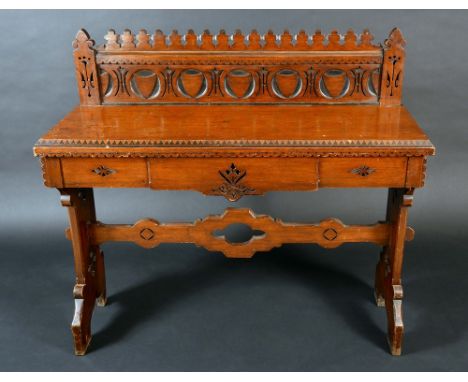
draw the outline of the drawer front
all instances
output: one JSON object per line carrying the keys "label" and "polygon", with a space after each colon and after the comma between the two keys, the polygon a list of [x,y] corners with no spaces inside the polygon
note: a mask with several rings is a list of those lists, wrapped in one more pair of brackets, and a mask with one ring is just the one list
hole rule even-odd
{"label": "drawer front", "polygon": [[268,191],[283,190],[316,190],[318,181],[317,172],[317,160],[313,158],[207,158],[203,159],[187,158],[152,159],[150,164],[151,187],[156,189],[177,190],[196,190],[205,194],[226,196],[229,200],[236,200],[245,195],[255,195],[262,194]]}
{"label": "drawer front", "polygon": [[403,157],[396,157],[394,158],[325,158],[321,159],[319,164],[320,178],[320,187],[405,187],[407,158]]}
{"label": "drawer front", "polygon": [[147,186],[147,173],[148,175],[146,160],[143,158],[69,158],[62,159],[61,163],[63,178],[64,187],[143,187]]}

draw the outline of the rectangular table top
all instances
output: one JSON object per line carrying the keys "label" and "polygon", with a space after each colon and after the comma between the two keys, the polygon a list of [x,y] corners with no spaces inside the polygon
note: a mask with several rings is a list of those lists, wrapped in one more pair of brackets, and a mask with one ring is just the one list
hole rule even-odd
{"label": "rectangular table top", "polygon": [[176,148],[245,148],[313,148],[330,150],[342,148],[361,150],[370,148],[403,148],[414,151],[415,155],[432,155],[435,148],[404,106],[384,107],[376,105],[119,105],[115,106],[77,106],[35,144],[35,155],[48,155],[66,149],[68,153],[79,152],[84,153],[87,149],[97,152],[121,150],[152,150]]}

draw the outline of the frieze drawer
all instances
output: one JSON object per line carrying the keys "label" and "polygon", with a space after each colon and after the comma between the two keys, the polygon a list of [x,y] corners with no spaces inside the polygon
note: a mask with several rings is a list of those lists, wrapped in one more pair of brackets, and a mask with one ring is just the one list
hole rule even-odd
{"label": "frieze drawer", "polygon": [[320,176],[320,187],[405,187],[407,157],[375,158],[369,158],[363,157],[361,158],[321,158],[319,166]]}
{"label": "frieze drawer", "polygon": [[74,158],[61,159],[61,163],[64,187],[144,187],[148,185],[147,176],[147,166],[145,158],[82,158],[78,159]]}
{"label": "frieze drawer", "polygon": [[313,158],[208,158],[202,159],[188,158],[168,158],[150,160],[151,187],[156,189],[171,190],[196,190],[208,195],[221,195],[232,201],[237,200],[246,195],[261,195],[268,191],[293,190],[313,190],[317,189],[318,178],[317,173],[317,159]]}

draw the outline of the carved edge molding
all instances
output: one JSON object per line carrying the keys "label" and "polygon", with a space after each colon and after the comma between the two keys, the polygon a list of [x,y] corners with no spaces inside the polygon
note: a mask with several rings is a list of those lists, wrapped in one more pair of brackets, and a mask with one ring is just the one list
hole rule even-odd
{"label": "carved edge molding", "polygon": [[[100,223],[96,223],[89,226],[91,242],[96,245],[109,241],[122,241],[133,242],[145,248],[153,248],[162,243],[176,243],[181,241],[193,243],[209,250],[222,252],[226,257],[237,258],[250,258],[258,251],[268,251],[285,243],[314,243],[326,248],[334,248],[344,243],[351,242],[370,242],[382,245],[387,245],[390,239],[391,227],[390,223],[379,223],[372,225],[344,225],[340,220],[331,218],[323,220],[318,224],[305,224],[285,223],[278,219],[274,219],[267,215],[256,215],[249,209],[241,209],[229,208],[221,215],[211,215],[203,219],[197,220],[193,223],[178,223],[162,224],[152,219],[143,219],[132,225],[108,225]],[[231,243],[223,236],[217,236],[213,233],[236,223],[242,223],[250,226],[252,230],[257,230],[265,232],[260,236],[252,236],[248,241],[241,243]],[[408,228],[406,234],[406,240],[411,240],[413,236],[413,230]]]}
{"label": "carved edge molding", "polygon": [[265,152],[258,151],[254,152],[231,152],[227,151],[213,152],[202,151],[198,152],[139,152],[135,151],[129,152],[108,152],[104,153],[100,152],[81,152],[59,151],[45,153],[36,151],[34,155],[46,158],[322,158],[332,158],[349,157],[356,158],[360,157],[364,158],[381,157],[421,157],[429,155],[434,155],[434,151],[431,148],[423,151],[379,151],[371,152],[367,151],[362,153],[356,152],[275,152],[271,151]]}
{"label": "carved edge molding", "polygon": [[[181,56],[170,58],[161,57],[153,58],[146,56],[140,57],[112,56],[114,55],[105,56],[98,53],[96,58],[99,65],[155,65],[159,66],[182,65],[243,65],[272,65],[276,66],[299,65],[324,65],[345,64],[349,65],[353,64],[358,65],[378,65],[382,63],[382,55],[368,56],[349,56],[345,57],[339,56],[321,56],[317,57],[309,56],[298,57],[294,56],[287,60],[277,56],[254,57],[250,56],[242,57],[238,56],[232,57],[224,56],[223,58],[206,56],[194,58],[189,56]],[[268,63],[268,59],[275,58],[274,62]]]}
{"label": "carved edge molding", "polygon": [[97,146],[132,147],[136,146],[155,147],[248,147],[317,147],[418,147],[432,147],[432,143],[428,140],[107,140],[85,139],[39,139],[35,146]]}
{"label": "carved edge molding", "polygon": [[252,51],[335,51],[378,50],[379,46],[372,43],[374,37],[366,28],[361,34],[357,34],[351,29],[342,35],[336,29],[328,34],[324,34],[319,30],[312,34],[306,33],[303,29],[296,34],[292,34],[286,29],[280,36],[270,30],[263,35],[254,30],[247,34],[243,34],[241,30],[236,30],[234,34],[228,35],[223,29],[216,35],[211,34],[207,29],[200,36],[190,29],[186,34],[181,35],[175,30],[169,35],[165,35],[161,30],[157,30],[152,34],[148,34],[147,30],[141,29],[136,36],[129,29],[125,29],[123,33],[119,35],[111,28],[104,37],[106,43],[97,49],[102,52],[117,51]]}

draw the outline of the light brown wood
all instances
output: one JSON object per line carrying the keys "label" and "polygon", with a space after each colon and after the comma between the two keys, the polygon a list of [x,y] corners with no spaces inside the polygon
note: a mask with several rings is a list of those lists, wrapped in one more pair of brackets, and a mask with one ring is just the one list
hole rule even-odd
{"label": "light brown wood", "polygon": [[160,150],[162,154],[165,148],[192,151],[197,148],[215,150],[220,148],[232,150],[249,147],[265,149],[272,146],[275,150],[298,150],[306,147],[309,151],[326,152],[346,151],[361,152],[380,152],[385,155],[385,150],[391,148],[393,154],[431,155],[434,149],[428,138],[404,106],[393,107],[337,105],[333,106],[313,105],[240,105],[233,106],[225,105],[159,105],[133,106],[77,107],[38,141],[34,152],[39,155],[60,155],[67,156],[92,153],[94,147],[107,154],[140,152],[150,154]]}
{"label": "light brown wood", "polygon": [[91,318],[96,298],[100,306],[105,305],[106,295],[105,276],[103,254],[98,245],[91,243],[88,235],[89,223],[96,223],[93,189],[61,189],[61,203],[68,209],[70,224],[70,236],[72,243],[75,263],[76,283],[73,292],[75,300],[75,312],[71,327],[75,345],[75,355],[81,355],[85,354],[91,340]]}
{"label": "light brown wood", "polygon": [[244,195],[261,195],[268,191],[287,190],[303,191],[308,190],[312,191],[317,189],[318,183],[317,159],[313,158],[235,158],[210,158],[204,159],[182,158],[170,159],[152,159],[150,167],[151,187],[155,189],[166,190],[196,190],[206,194],[221,195],[232,201],[237,200]]}
{"label": "light brown wood", "polygon": [[129,166],[129,162],[121,159],[107,158],[93,159],[95,158],[70,158],[65,160],[61,160],[63,179],[63,183],[65,187],[144,187],[148,185],[148,174],[146,159],[138,158],[131,159],[131,166]]}
{"label": "light brown wood", "polygon": [[321,158],[319,171],[320,175],[320,187],[401,187],[405,186],[406,174],[407,158],[397,157],[399,158]]}
{"label": "light brown wood", "polygon": [[402,314],[402,310],[403,288],[401,284],[401,274],[403,261],[404,247],[404,243],[407,233],[407,224],[408,208],[412,206],[413,200],[413,189],[398,189],[389,189],[387,209],[387,221],[393,225],[388,244],[384,246],[376,271],[375,293],[377,305],[386,307],[388,327],[388,340],[392,355],[401,355],[402,340],[404,328]]}
{"label": "light brown wood", "polygon": [[[274,219],[266,215],[255,215],[250,209],[240,209],[228,208],[223,214],[218,216],[212,215],[202,220],[198,220],[194,223],[177,223],[163,224],[151,219],[143,219],[132,225],[112,225],[97,223],[90,226],[90,241],[97,245],[109,241],[130,241],[146,248],[153,248],[162,243],[193,243],[212,251],[221,251],[226,257],[237,258],[250,258],[258,251],[268,251],[285,243],[316,243],[325,248],[334,248],[344,243],[357,242],[369,242],[384,245],[389,244],[392,226],[386,223],[379,223],[367,226],[359,225],[347,226],[337,219],[326,219],[317,224],[298,224],[284,223],[278,219]],[[231,243],[223,236],[217,236],[212,233],[223,229],[234,223],[242,223],[248,225],[253,229],[264,233],[253,237],[248,241],[240,243]],[[412,231],[409,227],[407,231],[403,234],[404,240],[412,240]]]}
{"label": "light brown wood", "polygon": [[[270,191],[313,191],[319,188],[336,187],[423,187],[425,174],[424,159],[419,157],[341,157],[337,158],[293,157],[280,158],[276,157],[234,158],[228,156],[224,158],[93,158],[44,158],[43,162],[50,165],[44,166],[45,176],[45,184],[50,187],[146,187],[158,190],[193,190],[209,195],[221,195],[232,201],[246,195],[262,195]],[[235,171],[239,173],[234,179],[228,179]],[[236,191],[236,197],[230,196],[229,191]]]}
{"label": "light brown wood", "polygon": [[[402,304],[403,292],[401,277],[404,243],[414,237],[414,230],[407,226],[407,217],[414,189],[424,186],[427,157],[435,152],[434,146],[401,102],[405,60],[405,41],[399,29],[393,29],[383,45],[375,45],[368,30],[359,35],[350,30],[342,36],[337,32],[308,34],[302,30],[296,36],[286,31],[279,36],[270,31],[263,35],[255,31],[247,35],[238,30],[231,36],[222,31],[215,36],[206,31],[199,37],[191,30],[183,36],[174,31],[169,37],[159,30],[152,34],[142,29],[136,36],[127,29],[121,35],[110,29],[105,38],[106,44],[96,46],[85,30],[79,31],[73,43],[73,53],[80,103],[36,143],[33,154],[40,157],[44,184],[59,189],[63,206],[68,208],[71,226],[65,233],[72,242],[76,271],[75,313],[72,325],[76,354],[84,355],[91,339],[91,318],[95,302],[104,306],[106,299],[104,260],[99,245],[111,241],[127,241],[149,248],[165,243],[191,243],[233,258],[249,258],[259,251],[266,251],[286,243],[314,243],[330,249],[344,243],[369,242],[383,247],[375,276],[375,296],[378,305],[386,308],[390,350],[393,355],[400,355],[403,332]],[[110,225],[96,221],[93,187],[143,187],[155,190],[193,190],[223,197],[234,202],[247,195],[261,195],[270,191],[310,191],[330,187],[377,187],[389,189],[386,220],[372,225],[346,225],[333,217],[316,224],[287,223],[246,209],[227,209],[224,213],[193,222],[163,224],[147,217],[131,225],[120,224]],[[221,233],[231,225],[242,223],[254,230],[251,239],[241,243],[233,243]]]}
{"label": "light brown wood", "polygon": [[261,35],[254,31],[247,36],[238,31],[230,37],[222,30],[216,37],[205,31],[197,42],[197,36],[192,30],[183,36],[174,31],[169,37],[170,43],[166,43],[166,36],[159,30],[151,36],[143,29],[136,37],[127,29],[120,35],[111,29],[105,37],[107,43],[96,47],[85,31],[78,32],[75,41],[75,63],[77,68],[79,93],[89,97],[88,68],[81,63],[83,55],[96,67],[99,74],[93,86],[99,83],[100,94],[92,94],[95,103],[109,104],[126,103],[188,103],[211,102],[229,103],[233,102],[258,103],[278,102],[299,103],[307,102],[326,103],[377,103],[380,90],[380,76],[384,50],[380,46],[372,44],[373,36],[366,30],[358,36],[351,29],[342,37],[336,30],[327,35],[320,32],[310,35],[302,31],[295,36],[286,31],[279,38],[271,31],[263,35],[265,41],[261,43]]}
{"label": "light brown wood", "polygon": [[396,28],[391,31],[388,39],[384,43],[384,55],[382,71],[380,103],[383,105],[399,105],[401,102],[402,88],[404,73],[405,49],[406,43],[400,30]]}

